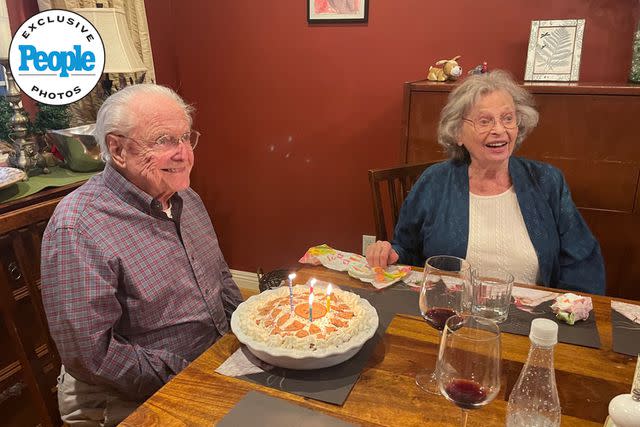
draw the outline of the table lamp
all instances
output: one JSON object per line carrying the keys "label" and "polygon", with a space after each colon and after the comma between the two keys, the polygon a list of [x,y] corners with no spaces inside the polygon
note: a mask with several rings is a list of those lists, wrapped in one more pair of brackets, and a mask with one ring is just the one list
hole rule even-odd
{"label": "table lamp", "polygon": [[5,1],[0,1],[0,64],[5,68],[6,76],[6,97],[13,111],[13,114],[10,120],[11,135],[13,150],[9,160],[12,165],[27,172],[38,167],[43,167],[44,172],[48,172],[45,166],[45,162],[41,154],[39,153],[36,140],[26,140],[27,130],[27,124],[29,120],[24,111],[21,100],[21,92],[12,75],[8,60],[10,43],[12,38],[7,7]]}
{"label": "table lamp", "polygon": [[116,73],[120,74],[121,85],[127,84],[123,76],[124,73],[133,73],[147,70],[136,49],[128,28],[126,17],[124,12],[111,8],[82,8],[74,9],[72,11],[81,15],[93,24],[102,39],[105,50],[105,57],[104,78],[102,82],[103,89],[106,97],[111,94],[112,83],[107,74]]}

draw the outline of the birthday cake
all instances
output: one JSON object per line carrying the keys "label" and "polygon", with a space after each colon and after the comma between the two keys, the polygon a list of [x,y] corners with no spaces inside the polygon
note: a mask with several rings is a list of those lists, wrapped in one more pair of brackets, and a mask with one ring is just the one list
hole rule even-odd
{"label": "birthday cake", "polygon": [[234,333],[242,343],[246,344],[252,352],[262,359],[265,352],[271,356],[285,356],[295,358],[316,357],[320,358],[345,353],[352,353],[348,357],[352,356],[374,334],[378,324],[377,312],[366,300],[353,293],[335,288],[328,298],[325,286],[314,288],[313,303],[310,310],[309,299],[310,287],[300,285],[292,287],[292,297],[289,287],[285,286],[267,291],[251,297],[240,305],[233,314],[231,325]]}

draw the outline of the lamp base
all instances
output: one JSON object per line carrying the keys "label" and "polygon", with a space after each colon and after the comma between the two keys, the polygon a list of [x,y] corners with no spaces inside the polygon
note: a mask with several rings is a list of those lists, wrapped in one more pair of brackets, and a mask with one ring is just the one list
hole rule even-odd
{"label": "lamp base", "polygon": [[46,174],[50,172],[47,166],[45,158],[39,151],[36,141],[23,140],[13,140],[13,146],[14,152],[9,157],[9,164],[26,172],[28,177],[36,174],[40,171]]}
{"label": "lamp base", "polygon": [[45,160],[40,152],[36,141],[26,139],[28,118],[26,115],[22,106],[21,96],[21,92],[14,80],[9,66],[8,61],[1,61],[0,64],[4,66],[6,73],[6,82],[7,92],[6,97],[13,111],[13,114],[10,120],[10,137],[13,147],[13,152],[9,158],[10,164],[26,172],[28,176],[35,169],[42,169],[43,173],[48,173]]}

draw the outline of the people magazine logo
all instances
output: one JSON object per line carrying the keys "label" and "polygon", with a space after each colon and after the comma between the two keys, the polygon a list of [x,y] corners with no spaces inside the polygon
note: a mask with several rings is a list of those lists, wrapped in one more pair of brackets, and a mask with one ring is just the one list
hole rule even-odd
{"label": "people magazine logo", "polygon": [[9,52],[9,60],[11,71],[18,86],[29,97],[44,104],[55,105],[65,105],[79,100],[85,96],[95,87],[103,71],[105,62],[105,52],[102,40],[96,29],[87,19],[76,13],[66,10],[52,9],[36,14],[21,25],[13,38]]}

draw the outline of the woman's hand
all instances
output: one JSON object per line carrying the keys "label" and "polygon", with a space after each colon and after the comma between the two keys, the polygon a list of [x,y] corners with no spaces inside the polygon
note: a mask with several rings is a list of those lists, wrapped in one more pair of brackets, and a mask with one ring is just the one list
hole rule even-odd
{"label": "woman's hand", "polygon": [[378,241],[369,246],[366,251],[366,258],[370,267],[377,267],[379,266],[385,268],[389,265],[398,262],[399,256],[388,241]]}

